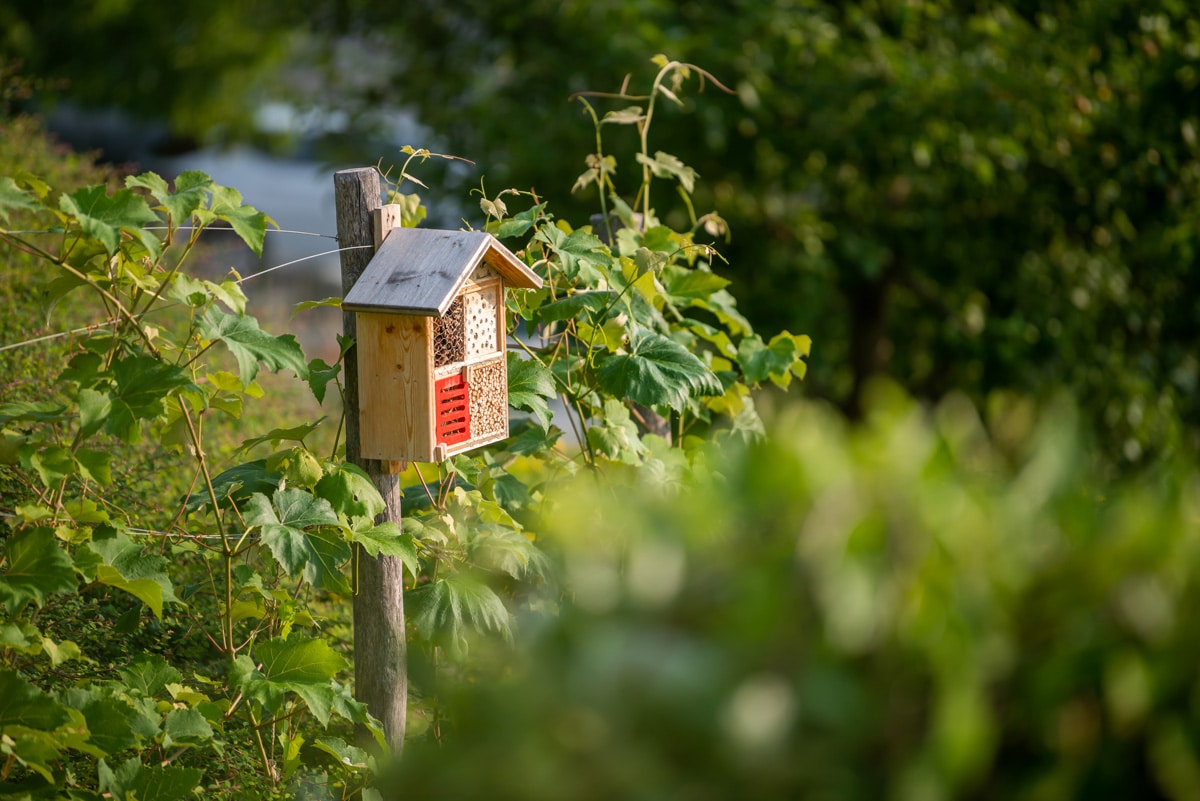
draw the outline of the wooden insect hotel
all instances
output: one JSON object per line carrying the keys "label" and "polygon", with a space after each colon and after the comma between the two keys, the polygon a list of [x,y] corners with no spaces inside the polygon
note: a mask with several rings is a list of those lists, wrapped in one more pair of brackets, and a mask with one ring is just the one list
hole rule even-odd
{"label": "wooden insect hotel", "polygon": [[377,252],[342,302],[343,309],[356,313],[361,456],[388,462],[436,462],[509,436],[504,288],[540,288],[543,280],[488,233],[395,227],[381,234],[382,223],[376,219]]}

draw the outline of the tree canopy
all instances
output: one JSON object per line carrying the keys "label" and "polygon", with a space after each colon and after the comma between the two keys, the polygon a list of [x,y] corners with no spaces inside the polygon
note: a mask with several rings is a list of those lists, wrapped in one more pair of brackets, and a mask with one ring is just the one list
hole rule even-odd
{"label": "tree canopy", "polygon": [[[395,151],[364,133],[390,109],[413,109],[439,147],[480,165],[464,181],[494,190],[532,187],[569,211],[593,207],[593,195],[568,198],[569,178],[587,168],[579,155],[594,148],[590,122],[561,112],[577,91],[619,92],[625,74],[644,86],[656,52],[703,66],[733,91],[694,93],[656,119],[659,143],[704,177],[694,199],[699,214],[715,207],[729,224],[729,276],[751,319],[765,327],[810,331],[815,338],[810,389],[857,414],[872,376],[887,375],[931,401],[958,387],[982,404],[1010,393],[1043,396],[1065,387],[1082,399],[1086,417],[1119,463],[1196,446],[1200,368],[1193,344],[1200,311],[1195,260],[1200,172],[1200,24],[1179,0],[1088,2],[893,0],[672,3],[655,0],[469,0],[451,5],[425,0],[394,6],[351,0],[317,2],[299,13],[224,2],[163,12],[132,0],[60,15],[62,24],[48,24],[43,7],[19,3],[5,12],[6,45],[36,74],[71,79],[74,90],[94,101],[165,111],[184,129],[237,131],[232,108],[197,101],[244,98],[249,80],[290,52],[289,85],[269,90],[348,116],[331,157],[371,164]],[[99,58],[100,36],[119,32],[138,44],[119,60]],[[620,140],[612,126],[605,149],[620,161],[633,159],[637,142]],[[637,102],[593,98],[601,114]]]}

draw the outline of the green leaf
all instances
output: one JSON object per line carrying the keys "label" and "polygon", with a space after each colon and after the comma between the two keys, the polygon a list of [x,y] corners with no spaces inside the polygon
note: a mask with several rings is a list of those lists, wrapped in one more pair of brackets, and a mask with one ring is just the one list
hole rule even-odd
{"label": "green leaf", "polygon": [[64,724],[71,718],[67,709],[56,702],[46,693],[29,683],[15,672],[7,669],[0,669],[0,732],[11,726],[18,726],[36,730],[51,731]]}
{"label": "green leaf", "polygon": [[25,529],[9,537],[6,542],[4,563],[5,571],[0,577],[0,600],[10,615],[15,613],[25,602],[32,599],[42,606],[52,594],[70,592],[76,589],[76,579],[71,558],[58,545],[52,532],[46,528]]}
{"label": "green leaf", "polygon": [[16,650],[25,654],[36,655],[41,649],[42,635],[36,627],[25,621],[0,623],[0,648]]}
{"label": "green leaf", "polygon": [[245,307],[248,300],[239,283],[233,280],[223,281],[219,284],[205,280],[203,285],[212,295],[232,312],[240,316],[245,314]]}
{"label": "green leaf", "polygon": [[669,299],[677,305],[687,305],[694,300],[707,298],[729,286],[729,281],[706,270],[685,268],[679,265],[670,265],[663,270],[661,276],[663,287]]}
{"label": "green leaf", "polygon": [[121,230],[135,234],[156,257],[158,252],[158,240],[143,229],[146,224],[158,222],[159,218],[149,207],[145,200],[128,189],[119,190],[110,195],[103,184],[82,188],[69,195],[63,195],[60,201],[61,210],[75,218],[84,234],[99,241],[110,256],[117,252]]}
{"label": "green leaf", "polygon": [[102,760],[98,767],[100,789],[119,801],[179,801],[190,796],[204,774],[200,769],[169,766],[143,766],[137,757],[133,757],[115,770],[110,769]]}
{"label": "green leaf", "polygon": [[365,530],[354,530],[353,540],[361,545],[363,549],[372,557],[381,555],[399,558],[411,574],[415,577],[419,569],[419,560],[413,536],[408,533],[402,533],[398,525],[390,520]]}
{"label": "green leaf", "polygon": [[294,632],[288,639],[275,638],[261,643],[255,649],[255,656],[261,665],[261,672],[266,679],[275,683],[327,683],[337,674],[348,667],[347,660],[324,640],[306,637]]}
{"label": "green leaf", "polygon": [[334,512],[346,518],[359,517],[374,518],[385,510],[386,504],[373,482],[366,472],[356,465],[349,463],[342,463],[317,482],[315,491],[318,496],[328,501]]}
{"label": "green leaf", "polygon": [[147,578],[129,579],[125,577],[115,568],[108,565],[98,565],[95,574],[95,580],[100,583],[130,593],[148,606],[157,618],[161,619],[164,599],[162,587],[157,583]]}
{"label": "green leaf", "polygon": [[168,213],[173,224],[177,226],[184,224],[193,213],[206,202],[208,194],[208,189],[213,183],[211,178],[203,172],[195,171],[184,171],[175,180],[175,191],[171,192],[165,180],[155,173],[147,172],[137,176],[131,176],[126,179],[126,186],[130,188],[139,187],[147,189]]}
{"label": "green leaf", "polygon": [[291,317],[293,318],[299,313],[314,308],[326,307],[341,308],[342,299],[340,296],[332,296],[316,301],[303,301],[295,305]]}
{"label": "green leaf", "polygon": [[286,450],[278,452],[268,458],[268,469],[282,472],[286,485],[298,488],[309,489],[313,488],[324,475],[321,463],[308,449],[302,446],[295,446]]}
{"label": "green leaf", "polygon": [[85,704],[81,710],[86,720],[89,734],[89,742],[107,754],[115,753],[136,745],[140,739],[136,730],[139,715],[129,704],[114,698],[97,698]]}
{"label": "green leaf", "polygon": [[75,452],[75,457],[80,473],[85,479],[95,481],[103,485],[112,485],[111,464],[112,454],[108,452],[81,448]]}
{"label": "green leaf", "polygon": [[9,218],[9,212],[15,210],[30,210],[40,208],[33,194],[20,188],[11,177],[1,177],[0,182],[0,220],[7,222]]}
{"label": "green leaf", "polygon": [[[0,742],[0,753],[13,757],[21,765],[37,773],[48,782],[54,783],[55,764],[60,761],[63,739],[57,733],[53,734],[43,731],[14,726],[8,728]],[[31,797],[25,794],[24,798]]]}
{"label": "green leaf", "polygon": [[488,569],[501,571],[518,580],[523,578],[531,572],[536,575],[543,573],[549,564],[544,554],[522,533],[513,529],[493,526],[483,531],[474,543],[473,556],[478,559],[480,565]]}
{"label": "green leaf", "polygon": [[51,446],[36,450],[32,445],[24,445],[18,451],[22,465],[37,472],[44,486],[48,488],[55,487],[67,477],[74,474],[76,470],[76,462],[68,449],[60,446]]}
{"label": "green leaf", "polygon": [[467,630],[472,629],[481,632],[496,632],[507,638],[511,636],[509,613],[502,601],[490,587],[462,570],[431,582],[421,585],[406,594],[406,607],[413,624],[422,636],[433,641],[442,640],[459,653],[465,652]]}
{"label": "green leaf", "polygon": [[190,383],[186,374],[180,368],[144,355],[137,355],[124,358],[114,363],[111,370],[112,386],[108,392],[109,410],[104,420],[104,430],[126,442],[136,442],[140,431],[140,421],[158,418],[166,414],[165,399],[175,390]]}
{"label": "green leaf", "polygon": [[547,400],[555,396],[555,385],[552,373],[540,363],[532,359],[524,359],[511,351],[507,356],[509,405],[514,408],[528,410],[534,414],[544,430],[548,430],[552,416]]}
{"label": "green leaf", "polygon": [[793,374],[802,379],[807,367],[803,360],[811,351],[811,339],[807,336],[791,334],[785,331],[772,338],[769,344],[764,344],[758,335],[743,338],[738,347],[738,360],[747,382],[754,384],[769,379],[781,387],[787,388]]}
{"label": "green leaf", "polygon": [[249,246],[256,256],[261,257],[267,224],[271,221],[265,214],[250,206],[244,205],[241,194],[235,189],[215,184],[211,185],[212,199],[210,210],[216,217],[229,223],[237,235]]}
{"label": "green leaf", "polygon": [[705,298],[695,298],[691,305],[711,312],[716,315],[719,321],[729,329],[730,334],[734,335],[743,334],[748,335],[753,333],[753,329],[750,323],[740,312],[737,307],[735,298],[726,290],[721,290]]}
{"label": "green leaf", "polygon": [[173,709],[166,716],[163,723],[163,748],[170,748],[182,745],[200,745],[211,740],[214,733],[212,727],[199,710],[193,709]]}
{"label": "green leaf", "polygon": [[[551,322],[575,318],[583,311],[599,312],[609,307],[618,293],[610,290],[595,290],[575,293],[559,300],[544,304],[536,309],[534,316],[539,322]],[[595,319],[594,315],[589,315],[589,319]]]}
{"label": "green leaf", "polygon": [[718,379],[697,357],[677,342],[655,332],[638,330],[631,340],[628,353],[608,354],[600,360],[595,371],[596,380],[603,390],[617,398],[625,398],[646,406],[664,405],[682,411],[690,398],[705,395],[719,395],[724,391]]}
{"label": "green leaf", "polygon": [[261,444],[268,443],[273,447],[284,441],[290,441],[302,443],[305,438],[318,428],[326,417],[322,417],[312,423],[286,428],[280,428],[274,429],[264,435],[244,440],[237,449],[238,453],[248,451]]}
{"label": "green leaf", "polygon": [[645,118],[645,113],[643,108],[639,106],[631,106],[624,109],[611,111],[607,112],[601,120],[602,124],[607,123],[627,125],[641,123]]}
{"label": "green leaf", "polygon": [[348,744],[339,738],[319,738],[313,742],[313,747],[332,756],[341,764],[349,767],[366,768],[374,763],[373,758],[363,749]]}
{"label": "green leaf", "polygon": [[[239,504],[257,493],[272,493],[279,485],[281,474],[267,469],[267,460],[261,459],[238,465],[222,472],[213,479],[213,489],[218,501],[224,506],[228,502]],[[186,508],[189,513],[197,511],[212,501],[209,494],[205,489],[193,493],[188,497]]]}
{"label": "green leaf", "polygon": [[104,562],[96,568],[95,580],[130,593],[148,605],[157,617],[161,618],[164,601],[178,602],[167,568],[167,561],[164,557],[133,541],[125,534],[113,532],[103,534],[98,532],[91,542],[80,549],[95,552]]}
{"label": "green leaf", "polygon": [[61,404],[49,401],[37,402],[23,402],[0,403],[0,424],[11,422],[27,421],[40,422],[53,422],[64,419],[66,415],[66,407]]}
{"label": "green leaf", "polygon": [[313,394],[319,404],[323,404],[327,387],[330,382],[335,381],[341,372],[342,367],[340,361],[330,366],[321,359],[317,358],[310,361],[308,365],[308,383]]}
{"label": "green leaf", "polygon": [[47,637],[43,637],[41,643],[43,651],[50,660],[52,668],[56,668],[66,662],[74,660],[87,661],[77,643],[67,640],[56,642]]}
{"label": "green leaf", "polygon": [[[248,525],[261,527],[263,541],[268,547],[279,564],[293,577],[305,572],[311,560],[315,560],[312,570],[305,573],[306,577],[326,579],[330,572],[326,563],[333,556],[328,538],[318,538],[303,529],[312,526],[336,526],[339,520],[329,502],[303,490],[290,488],[277,491],[270,502],[263,494],[255,494],[247,501],[245,518]],[[349,549],[344,544],[345,558],[349,558]]]}
{"label": "green leaf", "polygon": [[687,193],[693,192],[698,173],[692,168],[686,165],[676,157],[659,150],[652,159],[641,153],[636,154],[637,161],[650,168],[656,177],[675,177]]}
{"label": "green leaf", "polygon": [[301,348],[292,335],[274,336],[260,329],[256,318],[228,314],[210,306],[199,321],[199,330],[204,338],[223,342],[237,360],[242,382],[246,386],[256,377],[260,361],[270,369],[277,372],[284,369],[291,369],[301,379],[307,378],[307,363]]}
{"label": "green leaf", "polygon": [[92,389],[81,389],[78,395],[77,400],[80,416],[80,438],[86,438],[99,431],[112,411],[112,401],[108,395]]}
{"label": "green leaf", "polygon": [[147,698],[151,698],[160,694],[168,684],[179,682],[182,677],[179,671],[172,666],[162,657],[156,654],[139,654],[120,673],[123,683],[130,689]]}
{"label": "green leaf", "polygon": [[522,235],[535,225],[538,218],[545,209],[545,203],[534,206],[502,222],[495,228],[494,235],[499,239],[509,238]]}
{"label": "green leaf", "polygon": [[586,433],[589,443],[594,450],[610,459],[636,465],[641,463],[641,457],[647,450],[640,438],[637,426],[623,402],[615,398],[608,398],[603,405],[603,425],[590,425]]}
{"label": "green leaf", "polygon": [[598,237],[584,230],[577,230],[568,234],[556,225],[548,224],[540,227],[534,237],[535,241],[545,242],[559,257],[567,274],[572,277],[579,277],[589,283],[596,283],[604,277],[598,268],[606,268],[612,265],[612,257],[607,247]]}
{"label": "green leaf", "polygon": [[306,539],[309,555],[303,573],[304,579],[316,588],[330,590],[337,593],[348,594],[351,589],[341,568],[349,561],[352,553],[348,543],[339,533],[331,529],[306,531]]}

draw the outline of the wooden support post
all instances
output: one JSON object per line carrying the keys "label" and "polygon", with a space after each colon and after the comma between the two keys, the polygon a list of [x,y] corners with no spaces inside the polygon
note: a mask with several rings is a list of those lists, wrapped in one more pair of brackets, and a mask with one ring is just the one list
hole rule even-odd
{"label": "wooden support post", "polygon": [[[381,723],[391,752],[398,757],[403,747],[407,698],[406,642],[403,594],[404,565],[399,558],[383,556],[372,558],[356,546],[354,560],[357,572],[356,591],[353,601],[355,695]],[[382,205],[380,176],[374,168],[342,170],[334,174],[337,232],[340,247],[371,246],[341,252],[342,294],[348,293],[371,259],[377,245],[374,212]],[[357,353],[352,347],[344,359],[344,386],[346,459],[366,470],[385,501],[386,509],[375,521],[401,523],[401,492],[393,464],[361,458]],[[354,312],[343,314],[344,336],[354,338],[357,332]]]}

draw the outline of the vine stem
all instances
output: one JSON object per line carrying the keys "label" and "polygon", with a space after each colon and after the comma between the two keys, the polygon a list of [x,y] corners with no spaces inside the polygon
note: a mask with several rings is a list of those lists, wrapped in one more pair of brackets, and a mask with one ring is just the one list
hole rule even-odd
{"label": "vine stem", "polygon": [[278,775],[268,755],[262,736],[259,722],[256,719],[251,707],[247,705],[247,713],[259,750],[264,769],[273,784],[278,784]]}

